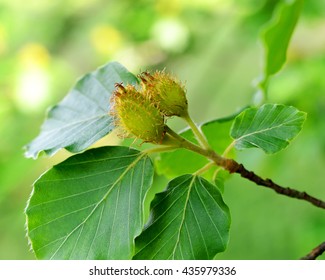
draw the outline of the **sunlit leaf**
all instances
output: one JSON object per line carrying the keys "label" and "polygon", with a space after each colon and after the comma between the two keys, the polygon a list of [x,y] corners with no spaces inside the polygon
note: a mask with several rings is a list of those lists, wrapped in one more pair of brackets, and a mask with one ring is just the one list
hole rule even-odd
{"label": "sunlit leaf", "polygon": [[88,74],[81,78],[64,99],[60,103],[49,110],[48,115],[41,129],[39,136],[26,146],[26,157],[31,157],[36,158],[40,151],[45,151],[48,155],[52,155],[60,149],[65,148],[71,152],[79,152],[87,148],[101,138],[109,133],[114,128],[112,116],[108,114],[110,106],[109,102],[111,94],[114,90],[114,84],[122,82],[126,84],[129,83],[135,84],[137,80],[135,76],[126,70],[123,66],[116,62],[112,62]]}
{"label": "sunlit leaf", "polygon": [[28,235],[34,251],[38,259],[130,259],[134,252],[134,238],[139,235],[143,226],[143,203],[147,192],[152,183],[153,169],[151,161],[146,155],[127,147],[101,147],[103,148],[92,149],[80,154],[73,156],[49,170],[35,183],[34,189],[26,210]]}
{"label": "sunlit leaf", "polygon": [[268,76],[274,74],[280,70],[286,60],[286,55],[288,46],[295,27],[299,17],[303,2],[303,0],[294,0],[292,1],[283,1],[275,12],[275,14],[271,21],[267,25],[262,33],[262,40],[264,44],[265,52],[265,75]]}
{"label": "sunlit leaf", "polygon": [[266,104],[258,108],[251,108],[247,109],[237,116],[231,129],[231,135],[235,140],[235,147],[240,150],[255,147],[260,148],[267,153],[275,153],[287,147],[290,141],[299,133],[306,118],[306,113],[302,112],[291,106],[272,104]]}
{"label": "sunlit leaf", "polygon": [[133,259],[212,259],[218,253],[224,251],[228,243],[228,239],[230,223],[230,216],[228,208],[224,202],[220,193],[217,188],[204,179],[200,177],[189,175],[184,175],[171,181],[164,192],[157,194],[151,205],[151,215],[150,220],[142,234],[136,240],[136,255]]}
{"label": "sunlit leaf", "polygon": [[272,18],[264,28],[261,34],[261,38],[264,48],[264,69],[258,80],[257,86],[258,90],[255,95],[254,99],[256,104],[260,104],[266,98],[267,94],[268,83],[271,76],[280,71],[286,60],[287,51],[289,44],[291,38],[299,17],[302,8],[303,0],[294,0],[290,1],[282,1],[278,4],[278,8],[276,9]]}

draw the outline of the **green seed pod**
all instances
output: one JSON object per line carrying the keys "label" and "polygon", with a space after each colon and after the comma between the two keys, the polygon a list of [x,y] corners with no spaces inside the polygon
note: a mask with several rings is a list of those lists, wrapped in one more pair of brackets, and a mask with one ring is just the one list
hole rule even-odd
{"label": "green seed pod", "polygon": [[114,92],[111,100],[112,106],[111,114],[115,117],[116,125],[120,128],[122,132],[120,136],[125,137],[129,137],[134,136],[141,139],[145,142],[150,142],[158,144],[162,142],[165,133],[164,130],[165,123],[164,122],[164,118],[160,111],[156,108],[155,104],[151,101],[149,97],[143,95],[132,85],[128,85],[125,87],[121,84],[116,84],[116,89]]}
{"label": "green seed pod", "polygon": [[188,107],[185,90],[184,86],[180,84],[177,80],[165,72],[160,72],[158,71],[151,75],[149,72],[144,72],[139,76],[142,82],[143,90],[143,94],[149,96],[154,101],[161,112],[166,116],[178,116],[183,117],[187,115]]}

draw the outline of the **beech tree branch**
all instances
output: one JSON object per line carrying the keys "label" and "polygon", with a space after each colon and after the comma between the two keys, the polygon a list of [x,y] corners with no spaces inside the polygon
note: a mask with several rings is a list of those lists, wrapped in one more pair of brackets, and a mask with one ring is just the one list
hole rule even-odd
{"label": "beech tree branch", "polygon": [[281,186],[275,183],[270,179],[264,179],[257,175],[253,172],[248,170],[241,164],[232,159],[225,158],[221,156],[214,151],[209,149],[205,149],[190,142],[176,133],[166,125],[166,132],[174,138],[179,143],[179,147],[187,149],[199,154],[203,155],[211,160],[217,165],[222,167],[230,173],[238,173],[242,177],[247,179],[257,184],[258,185],[273,189],[276,193],[290,197],[306,201],[310,203],[319,208],[325,209],[325,201],[319,199],[308,194],[309,193],[299,191],[291,188]]}
{"label": "beech tree branch", "polygon": [[264,179],[257,175],[253,172],[248,170],[242,165],[231,159],[225,159],[223,167],[231,173],[238,173],[242,177],[247,179],[257,184],[258,185],[266,187],[272,189],[277,193],[283,195],[294,198],[307,201],[317,207],[325,209],[325,202],[317,198],[312,196],[305,192],[303,192],[290,188],[281,186],[275,183],[270,179]]}
{"label": "beech tree branch", "polygon": [[308,254],[301,258],[301,260],[314,260],[325,252],[325,242],[322,243],[316,247],[309,253]]}

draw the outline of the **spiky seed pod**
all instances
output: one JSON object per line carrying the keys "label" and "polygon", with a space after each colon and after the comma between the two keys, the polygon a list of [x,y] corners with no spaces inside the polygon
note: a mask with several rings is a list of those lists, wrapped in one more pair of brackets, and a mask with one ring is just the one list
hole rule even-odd
{"label": "spiky seed pod", "polygon": [[168,74],[164,72],[157,71],[151,75],[149,72],[144,72],[141,74],[139,76],[142,82],[143,91],[142,91],[144,95],[148,95],[151,99],[155,101],[158,107],[162,113],[166,116],[178,116],[183,117],[187,115],[188,107],[185,90],[184,86],[179,83],[175,78]]}
{"label": "spiky seed pod", "polygon": [[116,124],[122,131],[121,136],[126,137],[134,136],[146,142],[150,142],[158,144],[162,142],[165,133],[164,130],[165,123],[164,122],[164,117],[149,97],[142,94],[132,85],[126,85],[125,87],[121,84],[115,84],[116,89],[113,94],[111,100],[112,105],[111,114],[114,116]]}

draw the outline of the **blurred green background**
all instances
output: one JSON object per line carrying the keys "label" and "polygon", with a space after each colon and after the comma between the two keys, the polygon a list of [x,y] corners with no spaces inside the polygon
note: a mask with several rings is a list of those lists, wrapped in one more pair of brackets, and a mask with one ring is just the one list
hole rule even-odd
{"label": "blurred green background", "polygon": [[[51,158],[42,157],[35,161],[23,158],[23,146],[37,136],[47,107],[60,101],[78,77],[109,61],[117,60],[135,73],[148,69],[165,69],[175,74],[186,83],[191,113],[197,122],[225,116],[252,102],[254,91],[253,81],[260,74],[262,63],[262,48],[258,41],[259,31],[262,25],[270,19],[273,10],[279,0],[142,0],[138,1],[124,0],[60,0],[52,1],[30,0],[0,0],[0,214],[0,259],[35,259],[29,248],[24,228],[25,222],[24,209],[32,188],[33,181],[54,164],[67,157],[68,153],[63,151]],[[302,132],[289,148],[273,156],[268,156],[259,151],[252,149],[238,154],[238,160],[262,176],[271,178],[280,184],[303,190],[325,200],[325,1],[310,0],[306,3],[288,53],[288,63],[280,73],[271,80],[269,101],[293,105],[308,113],[308,120]],[[227,252],[218,255],[217,259],[297,259],[325,240],[325,212],[306,203],[277,195],[270,190],[263,189],[234,175],[226,184],[225,199],[230,208],[232,216],[231,238]],[[182,128],[182,124],[175,121],[174,126],[178,129]]]}

